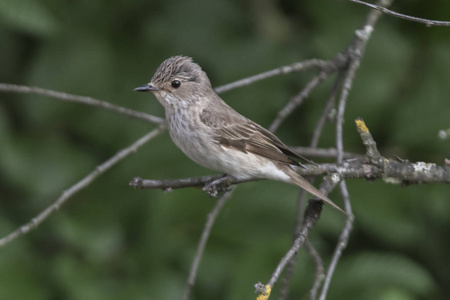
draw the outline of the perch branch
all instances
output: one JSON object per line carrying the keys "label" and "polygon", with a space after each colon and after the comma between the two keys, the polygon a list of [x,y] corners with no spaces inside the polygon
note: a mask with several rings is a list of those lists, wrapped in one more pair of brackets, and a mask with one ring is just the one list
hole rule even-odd
{"label": "perch branch", "polygon": [[[406,161],[400,162],[384,158],[382,167],[375,166],[361,159],[354,159],[340,163],[327,163],[314,165],[310,164],[304,164],[306,169],[298,169],[297,172],[303,176],[322,176],[331,173],[337,173],[344,179],[353,179],[357,178],[370,180],[381,179],[388,183],[408,185],[434,182],[443,183],[450,183],[450,170],[444,166],[439,166],[433,163],[419,162],[413,163]],[[167,190],[191,187],[202,187],[213,181],[222,177],[224,175],[211,175],[200,177],[179,179],[163,180],[155,180],[136,178],[129,185],[141,189],[162,189]],[[238,180],[232,177],[229,184],[239,184],[245,182],[260,180],[255,178],[246,180]]]}

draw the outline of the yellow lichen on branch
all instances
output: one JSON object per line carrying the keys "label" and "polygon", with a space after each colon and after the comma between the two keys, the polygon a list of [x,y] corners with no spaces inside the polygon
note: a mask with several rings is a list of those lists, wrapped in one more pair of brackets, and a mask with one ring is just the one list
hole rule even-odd
{"label": "yellow lichen on branch", "polygon": [[361,119],[359,118],[355,120],[356,125],[358,129],[359,130],[365,133],[368,133],[369,131],[369,130],[366,125],[364,121]]}
{"label": "yellow lichen on branch", "polygon": [[265,285],[265,291],[259,295],[257,296],[256,300],[267,300],[269,297],[271,292],[271,288],[270,285]]}

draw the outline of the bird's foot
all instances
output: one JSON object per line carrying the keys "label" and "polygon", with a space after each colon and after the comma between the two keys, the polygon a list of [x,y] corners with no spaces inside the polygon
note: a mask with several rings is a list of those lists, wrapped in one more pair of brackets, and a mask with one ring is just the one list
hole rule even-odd
{"label": "bird's foot", "polygon": [[230,188],[231,183],[230,181],[231,177],[227,175],[223,175],[225,176],[215,180],[208,183],[203,187],[203,191],[205,191],[210,197],[217,198],[220,194],[228,191],[231,190],[231,186]]}

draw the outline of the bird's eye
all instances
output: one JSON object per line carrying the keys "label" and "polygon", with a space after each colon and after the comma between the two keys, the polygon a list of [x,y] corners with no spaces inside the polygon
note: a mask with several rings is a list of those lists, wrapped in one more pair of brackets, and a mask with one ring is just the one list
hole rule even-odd
{"label": "bird's eye", "polygon": [[179,88],[181,84],[182,83],[178,80],[175,80],[171,82],[171,86],[174,88]]}

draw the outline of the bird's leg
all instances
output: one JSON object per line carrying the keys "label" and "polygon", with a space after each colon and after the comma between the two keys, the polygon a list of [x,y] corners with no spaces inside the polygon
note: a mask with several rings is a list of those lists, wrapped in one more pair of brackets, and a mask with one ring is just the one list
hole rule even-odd
{"label": "bird's leg", "polygon": [[203,187],[203,191],[205,191],[210,197],[214,197],[214,198],[218,197],[218,194],[224,192],[228,191],[231,184],[231,181],[230,181],[232,177],[229,175],[225,174],[220,178],[215,180],[208,183]]}
{"label": "bird's leg", "polygon": [[299,167],[305,170],[307,170],[307,168],[301,163],[299,163]]}
{"label": "bird's leg", "polygon": [[[299,158],[300,158],[305,161],[315,166],[318,166],[318,164],[311,160],[303,156],[297,154]],[[305,167],[299,162],[298,162],[300,167],[304,169],[306,169],[306,167]]]}
{"label": "bird's leg", "polygon": [[[319,165],[313,161],[308,159],[304,157],[300,157],[304,160],[310,164],[311,164],[316,167]],[[302,168],[302,169],[306,170],[308,169],[305,165],[300,162],[297,161],[298,165],[298,167]]]}

